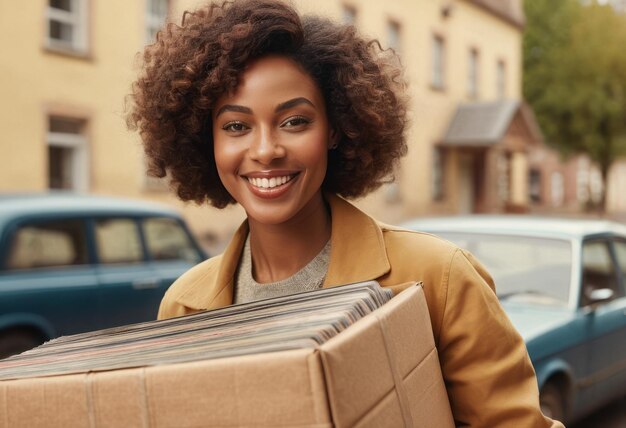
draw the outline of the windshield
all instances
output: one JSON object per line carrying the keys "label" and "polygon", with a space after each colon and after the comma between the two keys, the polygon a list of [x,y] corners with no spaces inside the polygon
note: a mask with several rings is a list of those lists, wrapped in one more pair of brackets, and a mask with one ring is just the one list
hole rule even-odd
{"label": "windshield", "polygon": [[453,242],[462,248],[470,250],[488,270],[495,280],[497,294],[501,300],[523,300],[535,303],[566,306],[569,298],[571,275],[572,251],[570,241],[558,239],[523,237],[511,235],[495,235],[475,233],[455,233],[439,232],[438,235]]}

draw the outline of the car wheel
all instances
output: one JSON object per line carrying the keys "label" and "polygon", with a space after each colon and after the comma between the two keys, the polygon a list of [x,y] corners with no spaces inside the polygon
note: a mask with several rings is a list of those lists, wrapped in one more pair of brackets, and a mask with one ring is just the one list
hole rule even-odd
{"label": "car wheel", "polygon": [[565,416],[564,398],[559,387],[553,382],[549,382],[541,389],[540,396],[540,405],[542,413],[554,420],[563,421]]}
{"label": "car wheel", "polygon": [[42,343],[42,339],[33,333],[26,331],[13,331],[1,334],[0,335],[0,359],[2,359],[25,351],[33,348]]}

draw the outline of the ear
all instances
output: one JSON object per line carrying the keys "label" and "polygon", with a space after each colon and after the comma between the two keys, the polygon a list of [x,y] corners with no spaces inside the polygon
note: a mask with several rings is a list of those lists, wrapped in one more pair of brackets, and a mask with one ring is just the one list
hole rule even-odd
{"label": "ear", "polygon": [[337,148],[339,140],[339,135],[337,131],[333,128],[331,128],[329,132],[328,143],[328,150],[332,150]]}

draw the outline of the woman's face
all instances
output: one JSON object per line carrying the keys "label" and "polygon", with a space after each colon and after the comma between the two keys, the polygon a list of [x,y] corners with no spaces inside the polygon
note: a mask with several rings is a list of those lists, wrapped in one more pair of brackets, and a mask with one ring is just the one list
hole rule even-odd
{"label": "woman's face", "polygon": [[222,96],[217,102],[212,114],[215,162],[222,183],[235,200],[243,206],[250,220],[265,224],[282,224],[304,216],[321,202],[321,186],[327,170],[327,152],[332,133],[327,120],[324,99],[314,80],[293,61],[283,56],[269,56],[253,61],[243,73],[235,92]]}

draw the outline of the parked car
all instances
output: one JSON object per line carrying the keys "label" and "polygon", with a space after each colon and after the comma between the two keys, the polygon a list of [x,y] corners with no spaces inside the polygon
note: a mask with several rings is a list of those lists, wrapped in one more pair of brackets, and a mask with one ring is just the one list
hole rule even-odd
{"label": "parked car", "polygon": [[612,222],[596,220],[569,220],[512,216],[471,216],[467,217],[416,220],[404,225],[411,229],[430,232],[445,238],[470,251],[484,264],[495,279],[497,294],[507,314],[524,338],[537,375],[542,410],[548,415],[567,422],[575,421],[603,405],[626,394],[626,226]]}
{"label": "parked car", "polygon": [[179,275],[206,257],[177,213],[171,209],[143,202],[93,196],[60,193],[31,195],[0,195],[0,358],[29,349],[54,337],[155,319],[160,301],[165,291]]}

